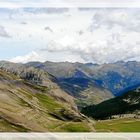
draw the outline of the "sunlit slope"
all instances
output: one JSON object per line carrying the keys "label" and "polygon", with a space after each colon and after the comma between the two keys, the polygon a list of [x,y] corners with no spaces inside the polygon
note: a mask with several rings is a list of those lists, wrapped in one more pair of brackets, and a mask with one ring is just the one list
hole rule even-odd
{"label": "sunlit slope", "polygon": [[[14,75],[10,73],[0,70],[0,131],[24,131],[22,132],[29,131],[34,131],[41,132],[54,131],[58,132],[63,131],[84,131],[82,132],[89,131],[94,131],[93,126],[90,121],[80,115],[75,107],[72,96],[67,95],[64,91],[63,96],[58,94],[57,93],[61,91],[55,84],[51,87],[44,86],[34,85],[26,81],[21,79]],[[50,83],[51,85],[51,80]]]}

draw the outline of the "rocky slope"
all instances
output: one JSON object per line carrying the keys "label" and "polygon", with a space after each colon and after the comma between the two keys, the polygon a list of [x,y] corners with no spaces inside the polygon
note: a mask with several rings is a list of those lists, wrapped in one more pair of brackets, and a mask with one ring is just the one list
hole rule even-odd
{"label": "rocky slope", "polygon": [[22,79],[14,74],[11,73],[4,70],[0,70],[0,131],[2,132],[15,131],[26,132],[24,131],[45,132],[59,132],[64,131],[62,132],[80,131],[84,132],[89,131],[93,131],[94,129],[92,124],[89,119],[87,119],[81,115],[78,111],[74,102],[73,97],[72,97],[65,92],[63,91],[54,83],[48,78],[47,79],[48,74],[47,73],[43,80],[47,82],[42,85],[37,85],[30,82],[28,80]]}
{"label": "rocky slope", "polygon": [[48,61],[44,63],[36,62],[30,62],[26,64],[24,64],[28,67],[33,67],[48,72],[56,77],[55,82],[64,90],[75,98],[78,105],[79,106],[85,106],[93,103],[96,104],[108,99],[114,97],[112,93],[108,90],[102,86],[98,85],[94,79],[89,74],[91,70],[86,66],[87,64],[78,63],[62,62],[54,63],[56,62],[50,62]]}
{"label": "rocky slope", "polygon": [[[84,70],[85,69],[84,65],[80,63],[72,63],[66,62],[58,63],[48,62],[48,61],[44,63],[38,62],[32,62],[25,64],[17,64],[9,62],[3,61],[0,62],[0,67],[5,70],[9,71],[23,78],[27,79],[31,82],[33,82],[39,84],[44,85],[47,80],[45,79],[44,81],[44,73],[49,73],[48,75],[49,79],[55,83],[63,90],[68,93],[75,98],[76,102],[78,105],[79,106],[84,106],[89,105],[93,103],[96,104],[113,97],[112,93],[110,92],[106,89],[100,86],[96,85],[95,81],[93,80],[81,69],[80,68],[81,66]],[[33,79],[31,78],[33,74],[35,78]]]}
{"label": "rocky slope", "polygon": [[44,63],[34,62],[32,62],[25,65],[30,66],[31,66],[48,71],[48,72],[57,77],[61,79],[61,82],[64,78],[64,82],[66,78],[76,78],[78,77],[88,79],[88,81],[90,81],[96,86],[104,88],[108,90],[116,96],[117,96],[124,92],[124,91],[128,91],[131,89],[133,89],[133,86],[140,84],[140,72],[139,74],[140,68],[140,62],[132,61],[125,62],[121,61],[115,63],[103,64],[100,65],[91,63],[81,64],[83,63],[78,63],[60,62],[61,63],[48,62],[48,61]]}
{"label": "rocky slope", "polygon": [[93,104],[97,104],[103,101],[111,98],[115,96],[118,96],[127,91],[134,89],[135,87],[140,85],[140,63],[135,61],[125,62],[121,61],[114,63],[98,65],[98,64],[87,63],[85,64],[81,63],[59,62],[58,63],[46,61],[45,63],[37,62],[30,62],[26,64],[12,64],[8,62],[0,62],[0,67],[1,65],[9,69],[9,67],[12,71],[14,70],[19,71],[19,69],[28,68],[34,68],[40,70],[44,72],[48,72],[51,76],[53,81],[58,84],[60,88],[71,95],[75,98],[76,98],[78,105],[83,106]]}

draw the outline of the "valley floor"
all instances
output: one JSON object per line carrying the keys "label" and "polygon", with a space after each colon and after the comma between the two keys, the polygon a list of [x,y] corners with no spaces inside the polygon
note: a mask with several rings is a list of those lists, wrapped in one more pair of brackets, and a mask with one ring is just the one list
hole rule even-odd
{"label": "valley floor", "polygon": [[[66,122],[60,121],[62,122],[58,122],[57,124],[52,123],[52,128],[50,128],[50,132],[89,132],[89,128],[90,126],[86,124],[88,123],[83,121],[82,123],[80,122]],[[0,132],[31,132],[31,130],[29,130],[24,127],[20,125],[16,125],[8,122],[2,119],[0,119]],[[96,130],[92,130],[93,126],[93,124],[90,125],[92,125],[91,130],[91,131],[95,131]]]}
{"label": "valley floor", "polygon": [[123,119],[118,119],[106,120],[96,121],[95,126],[96,131],[99,132],[140,132],[140,119],[129,118],[125,119],[127,118]]}

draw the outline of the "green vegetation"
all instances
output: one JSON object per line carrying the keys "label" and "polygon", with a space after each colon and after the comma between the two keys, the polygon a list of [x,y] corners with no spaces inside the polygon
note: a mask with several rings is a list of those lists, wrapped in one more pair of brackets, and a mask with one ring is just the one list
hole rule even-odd
{"label": "green vegetation", "polygon": [[0,77],[3,77],[3,79],[16,80],[18,79],[15,75],[10,73],[11,74],[7,74],[7,72],[0,69]]}
{"label": "green vegetation", "polygon": [[44,94],[43,94],[38,93],[34,95],[38,100],[40,105],[45,109],[45,108],[49,110],[51,112],[55,111],[53,110],[55,109],[64,107],[62,105],[57,103],[55,100],[48,96],[47,96]]}
{"label": "green vegetation", "polygon": [[12,124],[6,121],[7,120],[0,119],[0,132],[18,132],[16,131],[23,132],[27,132],[30,131],[22,126]]}
{"label": "green vegetation", "polygon": [[135,119],[131,118],[133,119],[129,118],[131,119],[120,119],[108,120],[96,121],[95,126],[95,128],[97,132],[111,132],[109,131],[114,132],[140,132],[140,120]]}
{"label": "green vegetation", "polygon": [[38,85],[33,84],[26,81],[23,81],[23,83],[32,88],[36,89],[37,90],[41,90],[39,91],[44,92],[48,90],[48,87],[44,86]]}
{"label": "green vegetation", "polygon": [[89,116],[90,116],[96,119],[107,119],[112,117],[113,115],[124,114],[130,113],[130,114],[136,111],[136,113],[139,109],[140,111],[140,90],[138,89],[131,91],[123,94],[123,95],[117,97],[103,102],[97,105],[88,106],[84,108],[83,108],[81,112],[86,115]]}
{"label": "green vegetation", "polygon": [[63,131],[68,132],[89,132],[89,128],[87,124],[88,123],[82,122],[83,123],[79,122],[70,122],[66,123],[63,125],[56,128],[57,131],[65,132]]}

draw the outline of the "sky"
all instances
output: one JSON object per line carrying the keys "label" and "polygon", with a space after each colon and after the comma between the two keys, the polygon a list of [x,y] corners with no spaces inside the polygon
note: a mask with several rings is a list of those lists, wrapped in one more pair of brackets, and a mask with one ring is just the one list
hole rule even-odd
{"label": "sky", "polygon": [[[89,62],[102,64],[103,63],[112,63],[118,61],[134,61],[132,60],[140,61],[140,9],[136,7],[130,8],[114,8],[116,7],[108,8],[102,7],[100,8],[96,7],[90,8],[92,7],[80,7],[82,8],[76,7],[24,7],[17,5],[20,3],[16,0],[13,0],[12,6],[10,5],[10,1],[6,0],[8,7],[0,7],[0,60],[7,60],[13,62],[18,62],[25,63],[31,61],[53,61],[58,62],[62,61],[77,62],[87,63]],[[4,5],[5,0],[1,1]]]}
{"label": "sky", "polygon": [[62,7],[62,5],[68,7],[87,6],[85,7],[112,7],[112,3],[113,5],[113,7],[129,7],[127,6],[132,7],[139,7],[140,5],[140,1],[138,0],[0,0],[0,7],[8,7],[12,8],[21,7],[48,7],[53,6]]}

